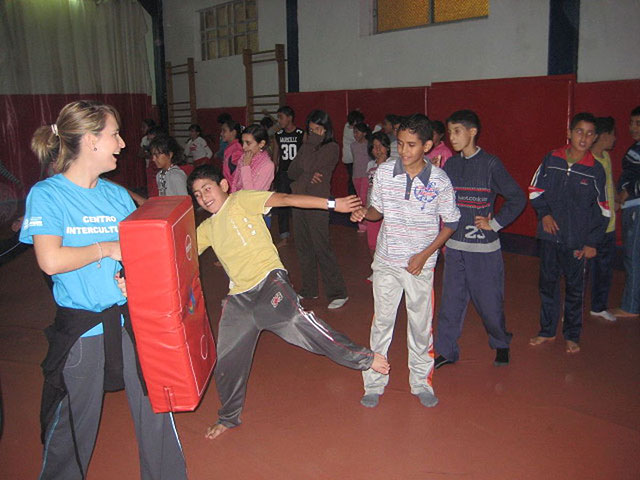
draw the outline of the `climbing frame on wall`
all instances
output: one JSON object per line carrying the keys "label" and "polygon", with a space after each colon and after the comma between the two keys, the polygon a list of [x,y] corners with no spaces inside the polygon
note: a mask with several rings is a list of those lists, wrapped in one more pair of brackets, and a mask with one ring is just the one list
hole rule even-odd
{"label": "climbing frame on wall", "polygon": [[[192,124],[197,122],[196,99],[194,58],[189,57],[186,64],[173,65],[169,62],[166,62],[167,102],[169,122],[169,135],[179,138],[188,138],[188,127]],[[174,101],[174,92],[173,77],[180,75],[188,75],[188,85],[189,101]]]}
{"label": "climbing frame on wall", "polygon": [[[243,50],[243,62],[245,67],[246,85],[247,123],[250,124],[256,121],[256,115],[267,115],[275,114],[278,108],[286,104],[286,81],[284,44],[276,44],[274,49],[254,52],[250,49]],[[254,95],[253,70],[253,65],[266,62],[277,62],[278,86],[278,93],[274,94]]]}

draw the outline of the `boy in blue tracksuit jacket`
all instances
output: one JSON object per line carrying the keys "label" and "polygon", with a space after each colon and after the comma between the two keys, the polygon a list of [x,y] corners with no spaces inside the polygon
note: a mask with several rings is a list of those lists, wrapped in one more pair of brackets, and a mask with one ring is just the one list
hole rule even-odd
{"label": "boy in blue tracksuit jacket", "polygon": [[567,134],[570,144],[547,154],[533,177],[529,190],[531,203],[538,215],[537,237],[540,241],[540,275],[539,286],[541,299],[540,328],[538,335],[530,339],[530,345],[536,346],[554,340],[560,315],[559,294],[559,275],[565,276],[565,294],[563,335],[565,339],[567,354],[580,352],[579,341],[582,324],[582,314],[585,262],[597,254],[596,247],[603,238],[610,215],[606,194],[606,177],[604,169],[594,158],[589,150],[596,138],[595,117],[589,113],[580,113],[573,117]]}

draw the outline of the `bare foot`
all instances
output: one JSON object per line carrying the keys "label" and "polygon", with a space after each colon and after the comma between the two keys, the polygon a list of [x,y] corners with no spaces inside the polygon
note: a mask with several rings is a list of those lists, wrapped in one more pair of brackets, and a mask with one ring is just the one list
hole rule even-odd
{"label": "bare foot", "polygon": [[578,343],[570,340],[567,340],[565,345],[565,349],[567,353],[571,354],[575,354],[579,352],[580,352],[580,347]]}
{"label": "bare foot", "polygon": [[278,242],[277,242],[276,246],[277,248],[281,248],[287,245],[288,245],[288,238],[283,238]]}
{"label": "bare foot", "polygon": [[552,342],[555,340],[555,336],[553,337],[548,337],[536,336],[529,339],[529,345],[534,346],[536,346],[541,345],[545,343]]}
{"label": "bare foot", "polygon": [[624,318],[635,318],[639,316],[639,314],[635,314],[621,309],[622,308],[617,308],[610,311],[615,317]]}
{"label": "bare foot", "polygon": [[211,440],[212,440],[216,438],[222,434],[229,429],[229,428],[221,424],[216,424],[208,428],[204,438]]}
{"label": "bare foot", "polygon": [[387,360],[384,356],[378,353],[374,353],[374,360],[371,366],[372,369],[377,372],[388,376],[390,369],[390,365]]}

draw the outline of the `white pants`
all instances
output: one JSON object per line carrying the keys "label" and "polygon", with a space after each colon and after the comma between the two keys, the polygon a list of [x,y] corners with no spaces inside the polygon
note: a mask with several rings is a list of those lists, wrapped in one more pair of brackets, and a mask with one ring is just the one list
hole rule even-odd
{"label": "white pants", "polygon": [[[411,274],[403,268],[384,265],[376,261],[372,264],[373,276],[374,314],[370,337],[371,349],[386,356],[391,342],[399,303],[404,292],[408,321],[407,343],[408,349],[408,366],[410,371],[409,380],[412,394],[418,394],[426,390],[433,393],[432,380],[434,365],[434,357],[432,327],[434,297],[433,292],[434,269],[425,269],[417,276]],[[390,376],[380,374],[370,369],[363,372],[365,394],[382,394]]]}

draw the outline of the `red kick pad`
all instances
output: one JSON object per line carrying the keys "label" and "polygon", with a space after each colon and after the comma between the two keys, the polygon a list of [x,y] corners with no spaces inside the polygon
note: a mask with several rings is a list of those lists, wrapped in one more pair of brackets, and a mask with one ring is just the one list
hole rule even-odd
{"label": "red kick pad", "polygon": [[190,198],[185,196],[152,197],[119,225],[122,256],[125,270],[129,308],[137,345],[138,355],[154,412],[188,411],[196,409],[203,394],[216,361],[215,345],[204,301],[200,280],[193,205]]}

